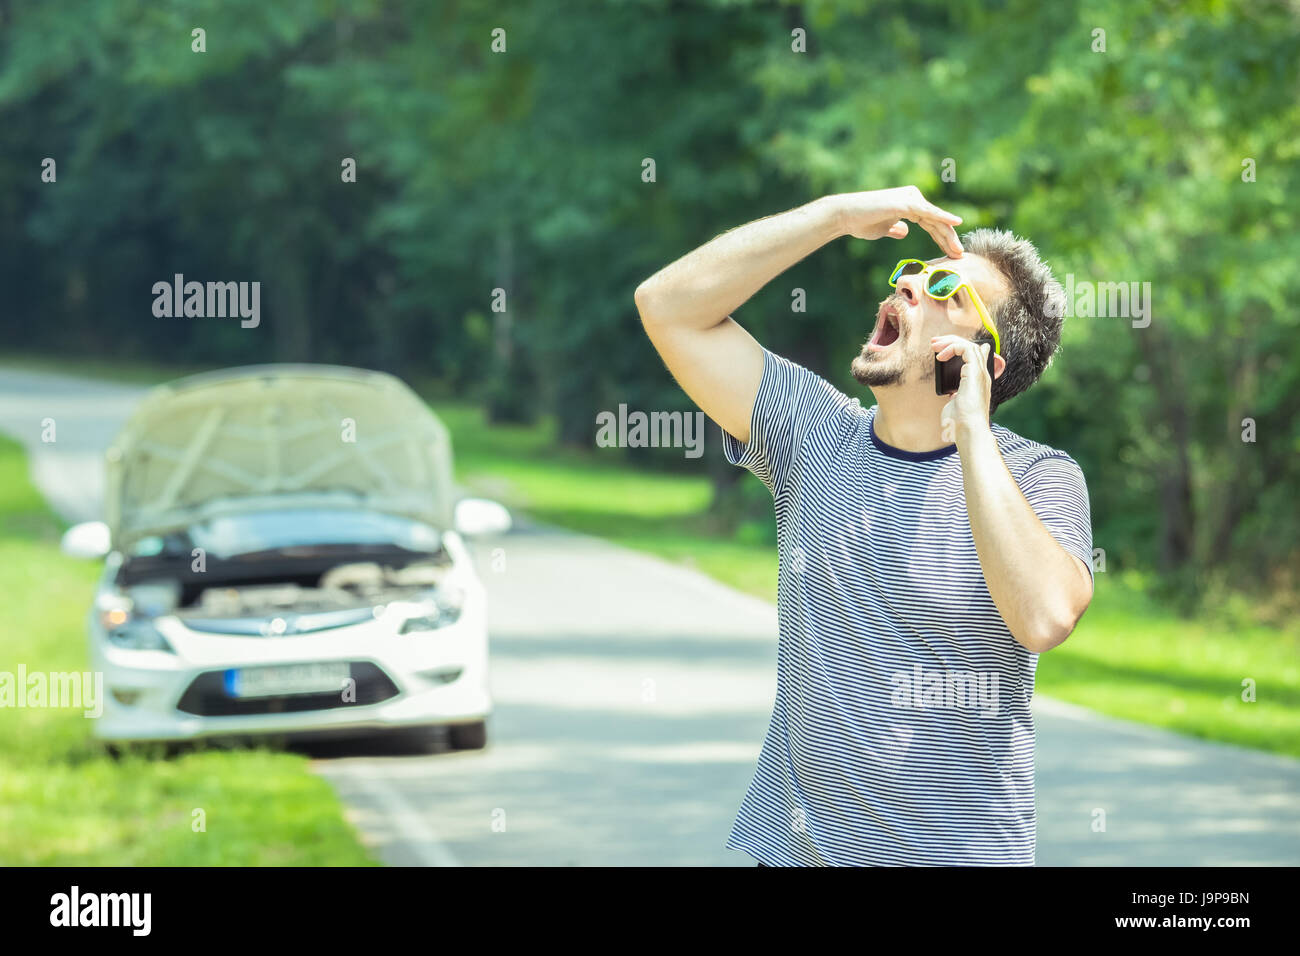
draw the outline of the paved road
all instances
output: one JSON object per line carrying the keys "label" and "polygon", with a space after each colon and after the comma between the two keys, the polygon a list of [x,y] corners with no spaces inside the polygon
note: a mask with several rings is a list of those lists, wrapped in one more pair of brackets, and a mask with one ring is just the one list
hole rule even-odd
{"label": "paved road", "polygon": [[[381,858],[394,865],[753,865],[747,856],[721,847],[753,768],[775,690],[775,609],[690,571],[592,539],[527,525],[502,539],[475,542],[476,558],[489,593],[495,709],[488,751],[318,757],[312,764],[342,794],[350,816]],[[1038,733],[1039,865],[1300,865],[1300,761],[1202,742],[1142,726],[1112,720],[1037,695],[1034,702]],[[54,505],[71,520],[98,515],[102,481],[96,457],[141,391],[57,376],[0,369],[0,429],[24,441],[31,452],[34,476]],[[43,418],[55,419],[57,442],[41,442]],[[1105,811],[1105,832],[1093,831],[1098,809]]]}

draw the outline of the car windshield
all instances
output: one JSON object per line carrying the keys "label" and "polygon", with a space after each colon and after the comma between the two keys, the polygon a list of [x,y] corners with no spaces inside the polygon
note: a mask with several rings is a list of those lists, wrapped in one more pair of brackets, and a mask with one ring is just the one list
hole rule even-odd
{"label": "car windshield", "polygon": [[375,545],[400,547],[407,550],[437,552],[441,546],[441,535],[430,526],[405,518],[374,512],[351,510],[302,509],[250,513],[217,517],[192,526],[183,534],[164,539],[156,537],[141,539],[133,555],[143,557],[201,548],[211,556],[223,558],[286,548]]}

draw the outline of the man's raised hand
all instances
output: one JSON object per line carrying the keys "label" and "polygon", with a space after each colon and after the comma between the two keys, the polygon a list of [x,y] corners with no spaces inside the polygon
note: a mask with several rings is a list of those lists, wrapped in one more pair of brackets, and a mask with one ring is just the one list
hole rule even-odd
{"label": "man's raised hand", "polygon": [[954,228],[962,222],[961,218],[938,207],[926,200],[917,187],[911,185],[887,189],[835,195],[842,233],[873,241],[887,236],[900,240],[909,234],[908,220],[918,224],[932,236],[944,254],[952,258],[958,258],[964,253]]}

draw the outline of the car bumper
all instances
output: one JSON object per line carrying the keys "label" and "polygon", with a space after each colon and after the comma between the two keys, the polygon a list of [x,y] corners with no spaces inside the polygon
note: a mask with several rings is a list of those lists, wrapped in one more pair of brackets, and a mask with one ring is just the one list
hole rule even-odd
{"label": "car bumper", "polygon": [[[106,741],[181,741],[244,735],[339,736],[407,727],[465,724],[485,720],[493,708],[487,686],[486,637],[471,620],[434,635],[363,643],[334,639],[316,642],[309,639],[197,638],[192,643],[203,648],[205,659],[196,660],[197,654],[125,650],[94,640],[94,665],[104,676],[99,714],[93,720],[93,736]],[[265,700],[265,713],[211,713],[211,707],[195,706],[194,682],[214,683],[214,676],[232,668],[348,660],[356,676],[361,665],[382,675],[392,692],[370,704],[364,692],[356,694],[356,702],[345,702],[335,693],[328,706],[295,709],[304,702],[282,703],[297,695]],[[356,654],[357,646],[368,647],[372,653]]]}
{"label": "car bumper", "polygon": [[333,731],[379,731],[406,727],[461,724],[487,719],[491,710],[491,701],[485,689],[467,684],[462,680],[455,684],[374,704],[287,713],[229,716],[200,716],[119,704],[110,697],[105,701],[103,715],[94,722],[94,736],[105,741],[178,741],[242,735],[323,734]]}

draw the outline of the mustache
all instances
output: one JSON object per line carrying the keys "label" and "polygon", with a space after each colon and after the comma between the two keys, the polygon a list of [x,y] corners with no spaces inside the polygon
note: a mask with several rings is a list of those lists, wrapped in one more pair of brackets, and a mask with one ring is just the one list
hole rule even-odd
{"label": "mustache", "polygon": [[907,304],[907,300],[902,296],[896,293],[883,300],[882,305],[886,310],[892,309],[901,315],[904,309]]}

